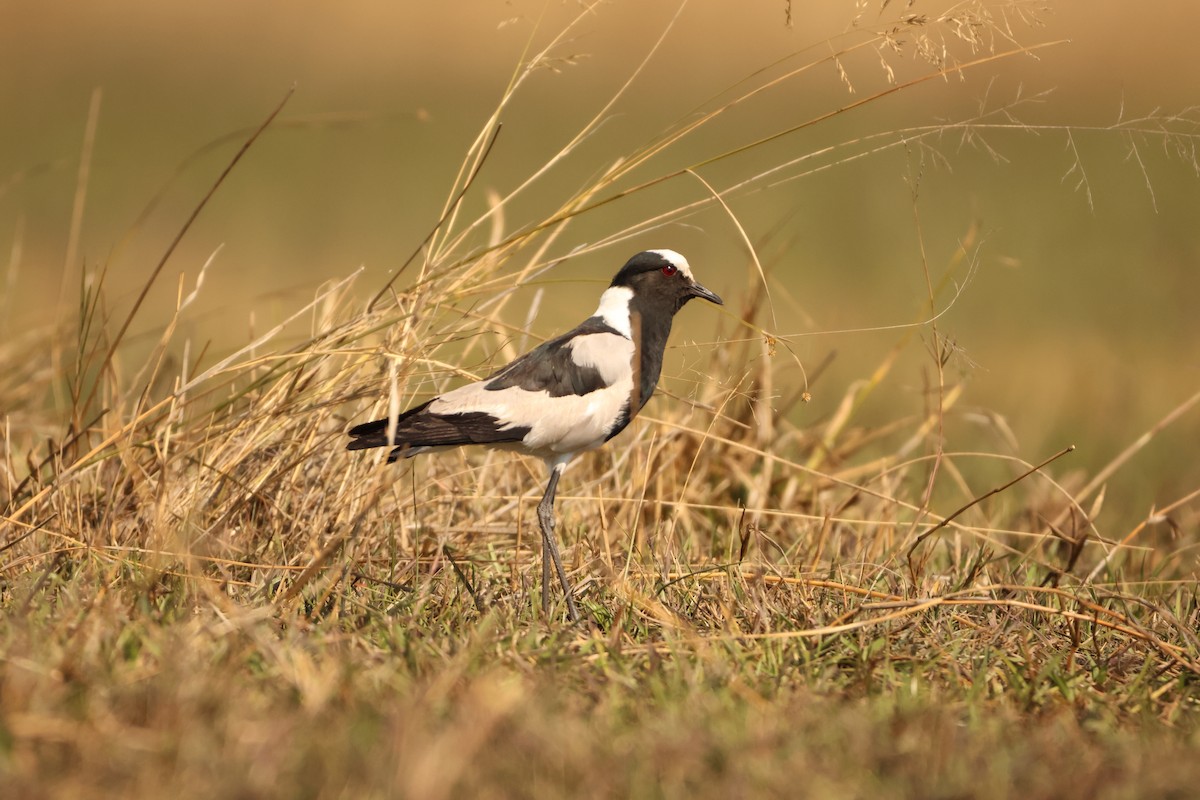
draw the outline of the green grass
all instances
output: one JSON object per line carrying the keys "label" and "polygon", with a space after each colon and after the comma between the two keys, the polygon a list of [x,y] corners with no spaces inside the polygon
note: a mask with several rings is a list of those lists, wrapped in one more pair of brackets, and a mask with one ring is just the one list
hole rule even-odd
{"label": "green grass", "polygon": [[[1081,625],[1077,649],[1068,624],[1054,614],[970,607],[926,614],[837,636],[764,638],[729,630],[683,631],[663,625],[632,605],[609,599],[624,620],[591,633],[531,624],[527,609],[501,606],[479,615],[449,578],[439,581],[443,596],[416,610],[413,599],[348,585],[326,615],[262,613],[260,609],[188,598],[182,580],[120,571],[107,577],[123,587],[80,598],[84,576],[54,576],[40,607],[5,625],[5,783],[24,794],[108,791],[149,795],[166,787],[180,795],[367,796],[560,796],[564,793],[624,795],[953,796],[1117,797],[1186,793],[1195,782],[1194,678],[1138,640]],[[740,581],[736,592],[710,588],[699,602],[724,603],[737,614],[803,615],[810,620],[862,607],[809,589],[775,591]],[[731,630],[758,622],[744,617],[726,622]]]}
{"label": "green grass", "polygon": [[[607,160],[582,189],[560,192],[536,182],[489,200],[475,180],[506,110],[541,53],[524,65],[464,159],[436,230],[386,286],[357,274],[326,284],[240,347],[216,355],[191,339],[194,274],[168,302],[148,309],[110,301],[103,269],[82,285],[75,317],[0,344],[0,408],[6,409],[0,542],[0,781],[13,796],[344,797],[530,796],[1057,797],[1189,796],[1197,784],[1200,592],[1195,573],[1197,495],[1185,493],[1126,527],[1097,525],[1109,483],[1195,408],[1186,398],[1102,467],[1085,476],[1049,451],[1030,461],[1010,455],[1008,426],[960,379],[952,326],[939,313],[973,291],[980,231],[969,227],[949,243],[929,239],[919,156],[909,162],[910,205],[900,210],[922,253],[918,292],[896,305],[915,322],[890,330],[881,357],[835,383],[824,363],[802,361],[792,306],[777,282],[793,246],[750,224],[728,202],[772,180],[778,160],[744,174],[727,165],[743,153],[775,152],[753,138],[695,161],[676,148],[769,88],[887,41],[861,29],[761,74],[648,143]],[[342,449],[347,425],[504,363],[543,329],[532,309],[595,294],[566,269],[597,252],[615,264],[638,242],[701,211],[719,216],[747,252],[740,276],[723,276],[727,310],[674,339],[664,391],[618,441],[572,466],[559,489],[560,532],[586,625],[568,626],[560,596],[541,619],[535,514],[543,466],[507,454],[447,453],[392,467]],[[894,19],[911,56],[946,40],[956,59],[914,58],[897,81],[939,80],[973,59],[991,63],[989,19],[919,21]],[[962,125],[847,138],[821,168],[847,168],[864,149],[927,151]],[[569,162],[606,117],[600,114],[546,164]],[[595,236],[596,216],[628,202],[639,211]],[[173,249],[145,269],[148,303]],[[662,188],[682,182],[704,192],[663,202]],[[792,131],[823,130],[824,113],[787,125]],[[821,393],[828,412],[801,414],[808,393]],[[146,335],[136,323],[150,310],[168,322]]]}

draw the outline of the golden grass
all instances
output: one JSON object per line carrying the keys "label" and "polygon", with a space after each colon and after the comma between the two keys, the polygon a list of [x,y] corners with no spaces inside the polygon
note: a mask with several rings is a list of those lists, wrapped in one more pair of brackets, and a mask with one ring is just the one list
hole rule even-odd
{"label": "golden grass", "polygon": [[[0,541],[0,775],[22,795],[343,796],[784,795],[941,795],[1090,797],[1121,789],[1164,793],[1194,786],[1198,769],[1182,755],[1193,744],[1200,617],[1192,560],[1197,513],[1195,492],[1150,515],[1182,532],[1171,550],[1148,538],[1149,524],[1108,536],[1094,526],[1107,478],[1197,400],[1188,400],[1090,482],[1074,481],[1011,456],[950,449],[946,426],[962,419],[964,389],[945,369],[955,350],[936,324],[972,270],[972,232],[946,267],[925,263],[926,292],[917,323],[897,330],[895,348],[851,387],[828,387],[778,330],[766,288],[777,260],[764,256],[723,198],[780,175],[772,169],[722,189],[701,177],[706,194],[571,252],[624,254],[630,240],[705,207],[722,207],[748,246],[746,286],[705,345],[676,345],[664,392],[619,440],[569,469],[560,491],[560,531],[587,625],[537,617],[538,549],[534,513],[543,467],[506,454],[448,453],[393,467],[342,450],[348,422],[400,409],[461,377],[479,376],[513,355],[534,314],[514,307],[512,288],[556,273],[575,218],[670,180],[696,180],[704,166],[845,112],[847,106],[700,162],[647,177],[639,170],[684,137],[785,79],[909,37],[929,70],[855,104],[1030,49],[1010,41],[993,51],[984,39],[1009,30],[980,12],[937,20],[905,18],[803,63],[769,71],[607,169],[577,194],[555,200],[542,218],[511,230],[505,210],[544,170],[469,221],[463,211],[511,96],[560,40],[528,59],[464,161],[437,228],[383,288],[361,287],[358,274],[328,284],[286,321],[221,359],[176,339],[194,292],[181,279],[174,318],[136,367],[121,356],[135,309],[114,323],[105,310],[102,281],[82,290],[77,324],[0,346],[0,402],[6,410]],[[919,345],[926,334],[925,396],[882,428],[859,423],[862,405]],[[835,414],[797,427],[793,408],[815,390],[843,395]],[[552,169],[605,118],[619,94],[544,169]],[[920,232],[919,176],[913,174],[913,222]],[[31,348],[53,354],[50,367],[26,357]],[[912,131],[893,133],[890,147],[916,142]],[[956,33],[968,52],[957,60],[949,48]]]}

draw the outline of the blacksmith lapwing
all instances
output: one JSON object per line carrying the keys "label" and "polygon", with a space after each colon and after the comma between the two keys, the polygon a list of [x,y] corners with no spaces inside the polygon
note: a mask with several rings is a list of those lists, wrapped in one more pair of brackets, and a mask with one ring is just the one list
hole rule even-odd
{"label": "blacksmith lapwing", "polygon": [[389,463],[436,449],[473,444],[516,450],[543,458],[551,474],[537,511],[543,540],[542,607],[547,613],[550,562],[558,573],[572,622],[580,618],[561,562],[554,532],[553,505],[558,481],[568,462],[578,453],[597,448],[623,430],[651,397],[658,381],[673,317],[691,298],[699,297],[719,305],[723,300],[695,281],[687,260],[675,251],[662,249],[637,253],[624,265],[601,296],[597,310],[578,327],[544,343],[483,380],[458,387],[399,415],[362,424],[350,429],[349,450],[390,446]]}

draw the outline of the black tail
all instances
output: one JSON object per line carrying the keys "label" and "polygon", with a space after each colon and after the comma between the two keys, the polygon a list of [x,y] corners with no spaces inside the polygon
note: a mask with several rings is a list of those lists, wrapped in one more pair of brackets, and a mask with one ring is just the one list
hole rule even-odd
{"label": "black tail", "polygon": [[385,418],[358,425],[348,431],[351,440],[347,445],[347,450],[359,450],[379,447],[394,446],[387,459],[390,464],[401,457],[411,457],[434,447],[446,447],[473,444],[494,444],[520,442],[529,432],[529,427],[502,427],[501,421],[488,413],[472,412],[442,415],[427,411],[431,401],[404,412],[397,418],[394,439],[389,441],[388,434],[389,420]]}

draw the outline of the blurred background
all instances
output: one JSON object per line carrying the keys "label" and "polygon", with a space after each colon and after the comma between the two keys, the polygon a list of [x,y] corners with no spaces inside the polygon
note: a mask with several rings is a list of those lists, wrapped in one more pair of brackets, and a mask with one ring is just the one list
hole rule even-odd
{"label": "blurred background", "polygon": [[[899,147],[821,171],[728,199],[770,272],[780,332],[799,335],[794,350],[810,369],[836,350],[836,359],[797,413],[801,424],[828,416],[852,381],[869,376],[903,331],[843,332],[906,323],[928,316],[921,242],[933,274],[944,272],[963,239],[973,235],[977,271],[938,326],[961,350],[947,376],[970,383],[963,407],[1000,414],[1014,439],[971,413],[956,417],[948,448],[1012,452],[1034,462],[1071,443],[1080,450],[1059,468],[1095,471],[1200,388],[1200,193],[1193,139],[1099,131],[1121,119],[1151,118],[1139,127],[1197,133],[1194,122],[1162,120],[1200,102],[1192,39],[1200,24],[1200,4],[1163,0],[1138,4],[1103,2],[993,5],[995,47],[1070,40],[914,87],[700,171],[718,189],[797,156],[903,128],[957,122],[1026,97],[1012,115],[1038,130],[991,130],[982,144],[949,132],[928,147]],[[225,0],[186,4],[6,3],[0,16],[0,336],[73,316],[81,275],[106,270],[108,310],[120,318],[189,213],[244,140],[294,84],[295,93],[278,119],[220,189],[171,260],[132,332],[151,334],[171,315],[181,273],[189,291],[204,260],[222,244],[184,333],[226,350],[304,305],[322,283],[365,267],[355,290],[366,300],[398,268],[437,220],[464,155],[527,53],[541,48],[581,12],[576,2],[412,3]],[[523,84],[466,208],[481,213],[486,190],[511,191],[608,103],[674,20],[666,39],[596,134],[506,213],[510,230],[540,220],[597,173],[745,78],[791,54],[793,67],[828,55],[830,38],[881,26],[879,3],[696,2],[603,4],[574,27],[549,63]],[[667,246],[688,254],[700,279],[737,308],[754,275],[737,229],[718,208],[563,266],[533,332],[542,336],[576,320],[622,261],[635,250]],[[845,106],[887,86],[879,52],[868,50],[842,60],[844,76],[828,62],[764,93],[646,166],[644,180]],[[1198,407],[1174,423],[1112,481],[1109,533],[1197,486]],[[555,255],[707,193],[686,176],[580,218],[562,238]],[[922,413],[929,359],[919,344],[864,408],[863,423]],[[685,313],[675,342],[712,346],[713,320]],[[930,71],[909,49],[884,56],[901,80]],[[89,118],[95,123],[85,194],[76,192]],[[950,5],[918,2],[882,12],[936,15]],[[690,356],[681,346],[672,367],[681,375]],[[970,50],[951,40],[951,52],[964,59]]]}

